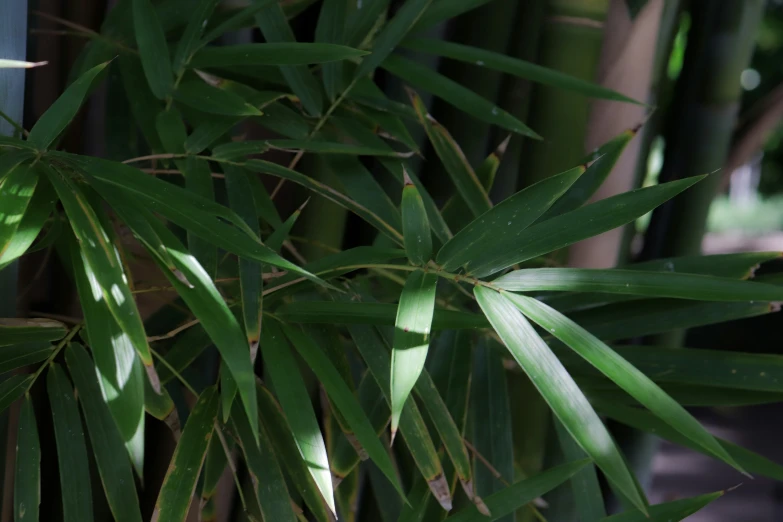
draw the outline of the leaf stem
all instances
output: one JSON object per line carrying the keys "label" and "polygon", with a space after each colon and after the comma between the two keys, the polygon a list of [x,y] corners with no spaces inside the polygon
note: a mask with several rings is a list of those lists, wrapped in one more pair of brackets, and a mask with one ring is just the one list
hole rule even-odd
{"label": "leaf stem", "polygon": [[57,345],[52,353],[35,372],[25,393],[28,393],[40,375],[47,366],[51,365],[56,357],[59,353],[79,331],[82,327],[84,325],[80,323],[71,328],[67,334]]}

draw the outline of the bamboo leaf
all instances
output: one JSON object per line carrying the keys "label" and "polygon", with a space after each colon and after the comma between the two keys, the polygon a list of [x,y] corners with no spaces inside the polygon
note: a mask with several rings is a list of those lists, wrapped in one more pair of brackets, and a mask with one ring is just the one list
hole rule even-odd
{"label": "bamboo leaf", "polygon": [[510,266],[565,247],[573,243],[599,234],[625,224],[648,212],[681,192],[704,177],[693,177],[659,185],[635,190],[599,201],[532,226],[512,236],[506,241],[486,249],[481,255],[474,256],[473,262],[467,264],[466,269],[477,277],[488,276]]}
{"label": "bamboo leaf", "polygon": [[266,240],[266,244],[271,248],[277,252],[279,252],[282,247],[284,242],[289,239],[289,235],[295,224],[308,202],[309,198],[287,218],[286,221],[281,224],[275,230]]}
{"label": "bamboo leaf", "polygon": [[[114,209],[152,255],[169,281],[188,306],[218,348],[222,361],[227,367],[235,383],[254,433],[257,433],[257,409],[255,397],[253,368],[246,339],[238,322],[224,301],[211,279],[205,271],[177,239],[170,230],[143,209],[129,205],[121,198],[114,197],[109,199]],[[174,265],[173,270],[166,266],[158,252],[162,250],[167,251]],[[155,235],[150,234],[151,229]]]}
{"label": "bamboo leaf", "polygon": [[137,56],[126,53],[121,53],[118,59],[123,88],[135,121],[148,145],[153,152],[162,152],[162,146],[156,130],[156,118],[162,108],[162,104],[152,92],[146,80],[141,61]]}
{"label": "bamboo leaf", "polygon": [[425,265],[432,257],[432,241],[430,227],[423,201],[417,189],[411,180],[406,176],[405,184],[403,190],[401,208],[402,213],[404,241],[409,261],[415,265]]}
{"label": "bamboo leaf", "polygon": [[550,469],[530,478],[515,483],[485,499],[487,505],[492,514],[490,517],[480,513],[476,507],[468,507],[447,518],[446,522],[470,522],[495,521],[513,512],[553,489],[570,478],[587,464],[588,460],[582,460],[561,465]]}
{"label": "bamboo leaf", "polygon": [[54,348],[50,343],[44,342],[34,342],[32,343],[16,344],[4,346],[0,346],[0,374],[28,365],[44,361],[52,354]]}
{"label": "bamboo leaf", "polygon": [[199,0],[195,5],[191,6],[188,22],[174,52],[172,67],[174,74],[179,74],[189,61],[192,55],[198,47],[200,43],[200,37],[219,1],[220,0]]}
{"label": "bamboo leaf", "polygon": [[179,84],[173,94],[174,99],[181,104],[206,113],[227,116],[260,116],[264,113],[237,95],[225,90],[212,86],[201,80],[191,80]]}
{"label": "bamboo leaf", "polygon": [[27,392],[33,379],[33,375],[15,374],[0,382],[0,413],[6,410],[14,402]]}
{"label": "bamboo leaf", "polygon": [[744,471],[723,449],[706,429],[680,405],[662,390],[650,379],[597,338],[580,326],[555,310],[536,300],[526,296],[505,294],[507,298],[526,316],[559,339],[579,354],[615,383],[679,432],[703,447],[720,459],[744,473]]}
{"label": "bamboo leaf", "polygon": [[[386,303],[362,303],[350,302],[314,301],[283,305],[275,311],[275,315],[288,322],[308,324],[358,324],[383,325],[390,326],[395,324],[397,305]],[[485,328],[489,326],[485,318],[479,315],[460,311],[444,309],[435,309],[431,327],[433,330],[454,329]]]}
{"label": "bamboo leaf", "polygon": [[283,328],[285,333],[299,353],[321,382],[333,404],[337,407],[370,457],[383,472],[401,495],[403,493],[390,458],[378,439],[371,424],[362,411],[360,405],[326,355],[307,337],[299,330],[284,324]]}
{"label": "bamboo leaf", "polygon": [[493,281],[493,286],[514,292],[553,291],[594,292],[638,295],[648,297],[662,297],[709,301],[783,301],[783,288],[774,285],[701,275],[681,273],[614,269],[543,268],[519,270],[511,272]]}
{"label": "bamboo leaf", "polygon": [[324,441],[307,390],[287,341],[279,326],[272,321],[267,321],[263,331],[262,352],[266,368],[269,373],[276,393],[284,412],[301,457],[306,464],[312,477],[332,512],[335,512],[334,499],[328,458]]}
{"label": "bamboo leaf", "polygon": [[218,395],[216,387],[212,386],[202,392],[192,410],[178,442],[159,492],[152,518],[153,522],[180,522],[185,520],[203,463],[205,459],[218,411]]}
{"label": "bamboo leaf", "polygon": [[585,170],[580,167],[545,179],[516,193],[470,223],[441,248],[437,255],[437,263],[447,270],[452,272],[460,266],[470,266],[471,262],[495,245],[502,244],[517,236],[528,227],[556,201],[578,178]]}
{"label": "bamboo leaf", "polygon": [[[202,520],[210,520],[206,512],[211,502],[213,511],[214,509],[213,499],[217,491],[219,481],[228,463],[226,453],[218,436],[213,435],[208,445],[207,452],[203,466],[203,477],[201,493],[201,509]],[[231,439],[226,440],[227,445],[233,442]],[[229,446],[230,451],[233,446]]]}
{"label": "bamboo leaf", "polygon": [[493,0],[433,0],[432,4],[420,19],[413,29],[415,31],[422,31],[442,21],[456,17],[461,14],[480,7]]}
{"label": "bamboo leaf", "polygon": [[95,78],[101,73],[108,63],[103,63],[90,69],[73,82],[39,119],[30,131],[27,141],[40,150],[48,148],[58,137],[76,115],[88,94]]}
{"label": "bamboo leaf", "polygon": [[163,28],[151,0],[132,0],[132,13],[135,36],[145,76],[151,90],[158,99],[163,100],[170,95],[174,81],[167,42]]}
{"label": "bamboo leaf", "polygon": [[30,520],[37,522],[39,515],[41,476],[40,464],[41,460],[41,452],[37,426],[31,397],[27,395],[22,405],[18,423],[16,451],[16,463],[14,479],[14,522],[20,522]]}
{"label": "bamboo leaf", "polygon": [[[47,235],[39,241],[34,248],[30,248],[36,240],[55,207],[57,200],[57,196],[52,186],[45,177],[39,177],[35,190],[20,221],[13,223],[5,223],[10,228],[16,228],[9,242],[3,245],[0,238],[0,270],[16,259],[27,253],[47,247],[46,240],[52,238],[51,234],[59,232],[61,221],[55,220]],[[0,235],[4,236],[9,229],[0,225]],[[18,217],[8,214],[8,221],[12,221]],[[0,193],[4,190],[0,185]],[[1,206],[6,202],[0,202]]]}
{"label": "bamboo leaf", "polygon": [[38,170],[28,165],[18,165],[0,180],[0,208],[2,208],[0,223],[0,262],[5,262],[6,252],[11,245],[14,236],[22,221],[27,209],[33,198],[39,178]]}
{"label": "bamboo leaf", "polygon": [[80,522],[93,519],[92,498],[88,457],[83,429],[73,388],[60,364],[53,364],[49,369],[47,375],[47,389],[52,411],[59,469],[64,522]]}
{"label": "bamboo leaf", "polygon": [[273,42],[258,44],[244,44],[216,47],[206,47],[196,52],[189,65],[194,68],[200,68],[239,66],[258,66],[262,65],[285,66],[325,63],[361,57],[366,52],[340,45],[319,43]]}
{"label": "bamboo leaf", "polygon": [[[318,19],[315,34],[316,43],[324,43],[341,44],[345,42],[346,25],[348,6],[348,0],[324,0]],[[344,88],[343,83],[343,64],[338,61],[323,65],[322,72],[324,85],[328,98],[333,102]]]}
{"label": "bamboo leaf", "polygon": [[395,329],[391,360],[390,390],[391,396],[391,432],[393,441],[404,405],[422,372],[427,355],[434,312],[437,276],[420,271],[415,271],[408,276],[400,297],[395,325]]}
{"label": "bamboo leaf", "polygon": [[475,216],[479,216],[491,208],[492,204],[486,191],[461,149],[449,132],[428,114],[426,107],[420,97],[414,92],[409,90],[409,95],[420,122],[425,129],[431,143],[460,195]]}
{"label": "bamboo leaf", "polygon": [[678,522],[701,510],[709,504],[721,497],[725,493],[721,491],[696,497],[669,502],[656,505],[649,507],[649,514],[645,514],[637,511],[632,511],[610,516],[603,519],[602,522]]}
{"label": "bamboo leaf", "polygon": [[403,46],[413,50],[436,55],[495,70],[530,81],[566,90],[595,98],[626,102],[642,105],[641,103],[619,93],[601,86],[561,72],[503,54],[453,42],[431,38],[415,38],[404,41]]}
{"label": "bamboo leaf", "polygon": [[77,185],[62,173],[50,168],[45,172],[59,196],[79,245],[85,269],[90,271],[94,277],[90,282],[93,300],[104,304],[110,311],[120,328],[127,336],[143,364],[152,385],[157,392],[161,387],[153,363],[143,324],[128,284],[118,252],[98,219],[96,214]]}
{"label": "bamboo leaf", "polygon": [[356,7],[350,9],[347,21],[346,34],[346,41],[351,45],[358,47],[365,47],[375,35],[378,29],[378,25],[385,21],[390,1],[388,0],[378,0],[360,5],[356,3]]}
{"label": "bamboo leaf", "polygon": [[94,295],[100,295],[100,288],[95,285],[96,276],[74,244],[70,248],[72,271],[85,321],[86,328],[104,402],[108,407],[128,451],[135,469],[139,476],[143,478],[144,450],[144,429],[145,425],[144,408],[144,375],[141,363],[128,336],[119,326],[105,302],[101,300],[95,300]]}
{"label": "bamboo leaf", "polygon": [[296,518],[293,513],[285,480],[281,471],[268,435],[262,424],[259,429],[259,438],[254,437],[245,414],[235,406],[231,416],[231,428],[235,433],[242,448],[248,468],[255,479],[257,497],[260,504],[264,520],[270,521],[295,522]]}
{"label": "bamboo leaf", "polygon": [[423,65],[394,54],[390,54],[381,65],[385,70],[398,77],[414,88],[428,92],[440,98],[460,110],[478,119],[524,136],[540,140],[540,136],[512,115],[498,107],[488,100],[448,78],[434,71]]}
{"label": "bamboo leaf", "polygon": [[93,364],[84,348],[72,342],[66,350],[65,358],[76,388],[90,439],[92,449],[106,497],[113,516],[119,522],[141,522],[139,503],[129,460],[123,448],[123,442],[109,411],[103,400]]}
{"label": "bamboo leaf", "polygon": [[200,47],[220,37],[224,34],[233,30],[238,30],[250,25],[253,17],[257,12],[276,0],[257,0],[242,9],[236,10],[235,14],[225,19],[214,27],[209,29],[206,34],[202,37]]}
{"label": "bamboo leaf", "polygon": [[144,408],[146,412],[155,418],[165,423],[171,430],[175,440],[178,439],[181,433],[181,424],[178,412],[172,399],[165,387],[161,389],[161,394],[156,393],[150,386],[148,381],[144,381]]}
{"label": "bamboo leaf", "polygon": [[33,343],[59,340],[65,336],[67,332],[66,326],[61,322],[51,319],[36,318],[30,319],[4,318],[0,318],[0,346],[6,346],[21,343]]}
{"label": "bamboo leaf", "polygon": [[538,390],[571,435],[602,470],[611,483],[640,510],[646,511],[646,501],[638,489],[624,460],[608,432],[580,389],[559,361],[525,318],[508,298],[493,290],[479,286],[474,289],[477,300],[490,322],[513,356],[528,375]]}
{"label": "bamboo leaf", "polygon": [[407,0],[385,26],[374,41],[371,54],[362,60],[353,77],[360,78],[371,74],[392,52],[429,7],[433,0]]}
{"label": "bamboo leaf", "polygon": [[[575,474],[571,480],[571,489],[576,510],[582,522],[597,522],[607,516],[602,492],[595,466],[591,462]],[[554,423],[559,444],[564,458],[567,462],[571,462],[587,458],[586,454],[573,439],[559,420],[555,419]]]}

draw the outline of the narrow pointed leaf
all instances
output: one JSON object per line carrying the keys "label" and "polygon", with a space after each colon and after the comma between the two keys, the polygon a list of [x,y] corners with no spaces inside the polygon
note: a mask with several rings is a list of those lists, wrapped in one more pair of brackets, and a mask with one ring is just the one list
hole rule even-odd
{"label": "narrow pointed leaf", "polygon": [[479,286],[474,290],[478,303],[512,355],[531,379],[538,390],[571,435],[602,470],[611,483],[640,510],[645,510],[646,502],[635,484],[630,471],[609,433],[575,382],[530,324],[507,297],[493,290]]}
{"label": "narrow pointed leaf", "polygon": [[[221,296],[210,277],[179,241],[170,230],[143,209],[129,206],[126,201],[120,198],[109,199],[114,209],[152,255],[169,281],[188,306],[218,348],[222,361],[231,373],[254,432],[257,433],[257,411],[254,386],[254,377],[249,348],[241,327]],[[161,250],[167,251],[174,264],[175,271],[166,266],[157,252]],[[150,234],[150,230],[154,231],[154,235]]]}
{"label": "narrow pointed leaf", "polygon": [[265,428],[260,425],[258,438],[254,437],[247,419],[242,411],[235,406],[231,414],[230,425],[236,436],[242,448],[248,468],[256,483],[256,493],[264,519],[270,521],[293,522],[297,520],[293,512],[285,480],[276,458],[274,449]]}
{"label": "narrow pointed leaf", "polygon": [[402,45],[410,49],[436,55],[495,70],[530,81],[596,98],[640,104],[636,101],[619,93],[596,84],[555,70],[499,53],[479,48],[448,41],[429,38],[409,39]]}
{"label": "narrow pointed leaf", "polygon": [[51,319],[36,318],[32,319],[0,318],[0,346],[7,346],[12,344],[42,342],[59,340],[65,336],[68,331],[64,323]]}
{"label": "narrow pointed leaf", "polygon": [[[575,474],[570,481],[576,511],[579,515],[582,522],[598,522],[606,516],[606,511],[604,500],[595,465],[590,463]],[[588,457],[582,448],[577,444],[564,427],[560,421],[554,420],[557,437],[563,457],[568,462],[578,461]]]}
{"label": "narrow pointed leaf", "polygon": [[424,13],[433,0],[407,0],[393,17],[384,27],[373,43],[372,53],[363,59],[353,77],[359,78],[370,74],[389,56]]}
{"label": "narrow pointed leaf", "polygon": [[34,196],[35,190],[39,180],[38,170],[28,165],[18,165],[0,180],[0,218],[0,261],[4,260],[6,253],[12,243],[13,237],[19,227],[29,205]]}
{"label": "narrow pointed leaf", "polygon": [[480,513],[476,507],[468,507],[447,518],[446,522],[477,522],[496,521],[522,507],[555,488],[570,478],[587,464],[586,459],[561,465],[538,474],[534,477],[517,482],[500,491],[491,495],[484,500],[492,514],[490,517]]}
{"label": "narrow pointed leaf", "polygon": [[41,452],[37,425],[32,400],[28,394],[22,405],[18,423],[16,451],[16,463],[14,479],[14,522],[32,521],[37,522],[39,515],[41,480]]}
{"label": "narrow pointed leaf", "polygon": [[268,247],[279,253],[285,241],[289,239],[289,236],[301,213],[307,202],[306,200],[305,203],[292,213],[283,223],[278,226],[272,234],[267,238],[265,242]]}
{"label": "narrow pointed leaf", "polygon": [[437,276],[417,270],[409,275],[401,294],[395,324],[394,342],[392,347],[390,385],[392,414],[391,419],[392,438],[396,431],[404,405],[423,369],[427,355],[434,311]]}
{"label": "narrow pointed leaf", "polygon": [[263,331],[262,354],[275,391],[289,425],[301,457],[307,464],[310,473],[331,510],[335,511],[331,477],[326,448],[311,401],[288,342],[279,326],[272,321],[267,321]]}
{"label": "narrow pointed leaf", "polygon": [[541,137],[515,117],[474,92],[462,86],[456,82],[430,69],[424,65],[392,53],[381,65],[385,70],[398,77],[414,88],[428,92],[440,98],[462,111],[478,119],[524,136],[536,139]]}
{"label": "narrow pointed leaf", "polygon": [[75,117],[90,90],[92,83],[101,71],[106,67],[107,62],[94,67],[86,72],[70,85],[65,91],[39,119],[30,131],[27,141],[41,150],[48,148]]}
{"label": "narrow pointed leaf", "polygon": [[183,522],[186,518],[211,438],[218,411],[218,390],[212,385],[201,393],[189,416],[173,455],[161,487],[152,517],[152,522]]}
{"label": "narrow pointed leaf", "polygon": [[82,423],[72,386],[61,366],[54,363],[48,371],[47,378],[48,395],[51,406],[55,437],[56,441],[64,522],[80,522],[93,519],[92,498],[88,456]]}
{"label": "narrow pointed leaf", "polygon": [[415,265],[425,265],[432,257],[432,241],[430,227],[423,201],[416,187],[408,177],[404,186],[401,206],[403,225],[403,232],[406,250],[410,262]]}
{"label": "narrow pointed leaf", "polygon": [[517,236],[537,219],[575,182],[584,171],[582,166],[554,176],[549,177],[511,196],[474,220],[442,247],[437,255],[437,261],[446,271],[454,271],[460,266],[469,266],[476,257],[495,246]]}
{"label": "narrow pointed leaf", "polygon": [[654,505],[649,507],[649,514],[645,514],[637,511],[633,511],[610,516],[603,519],[601,522],[678,522],[701,510],[709,504],[722,496],[724,492],[716,492],[700,496]]}
{"label": "narrow pointed leaf", "polygon": [[198,0],[189,13],[189,20],[179,41],[173,56],[172,64],[172,68],[175,74],[179,74],[184,66],[188,63],[193,53],[198,47],[200,43],[200,37],[219,1],[220,0]]}
{"label": "narrow pointed leaf", "polygon": [[[211,502],[214,510],[214,498],[217,492],[220,479],[222,477],[228,463],[226,453],[218,436],[214,432],[209,442],[207,452],[203,466],[203,479],[201,489],[202,520],[211,520],[204,515]],[[233,447],[229,445],[233,443],[232,439],[227,439],[226,442],[229,447],[229,451]]]}
{"label": "narrow pointed leaf", "polygon": [[62,201],[71,226],[79,244],[85,268],[92,272],[94,279],[90,283],[94,300],[102,302],[110,311],[120,328],[127,336],[142,362],[153,386],[157,391],[160,387],[153,363],[143,324],[128,284],[118,252],[100,222],[96,214],[77,185],[60,172],[49,169],[47,175]]}
{"label": "narrow pointed leaf", "polygon": [[156,97],[161,100],[170,95],[174,81],[167,42],[163,28],[151,0],[132,0],[132,11],[136,42],[138,46],[144,73],[150,88]]}
{"label": "narrow pointed leaf", "polygon": [[72,343],[66,350],[65,358],[76,388],[90,439],[92,449],[109,506],[117,522],[141,522],[138,499],[130,462],[123,447],[123,442],[109,411],[102,398],[93,363],[85,349],[78,344]]}
{"label": "narrow pointed leaf", "polygon": [[510,266],[559,249],[586,238],[594,236],[628,223],[641,216],[683,191],[703,178],[698,176],[646,188],[639,189],[605,199],[532,226],[512,236],[506,241],[486,250],[466,266],[467,270],[477,277],[487,276]]}
{"label": "narrow pointed leaf", "polygon": [[181,433],[181,424],[178,412],[172,399],[165,387],[161,389],[161,394],[156,393],[150,386],[148,381],[144,381],[144,408],[147,413],[153,417],[165,423],[171,430],[175,440],[178,439]]}
{"label": "narrow pointed leaf", "polygon": [[201,68],[236,66],[282,65],[300,65],[325,63],[360,57],[367,53],[363,51],[340,45],[318,43],[278,42],[255,44],[244,44],[219,47],[206,47],[198,51],[193,57],[190,63],[190,67]]}
{"label": "narrow pointed leaf", "polygon": [[[8,243],[3,244],[3,239],[0,239],[0,270],[16,259],[27,253],[47,247],[46,240],[51,238],[51,234],[58,232],[61,222],[58,220],[54,222],[46,237],[42,238],[34,247],[30,248],[33,244],[51,215],[57,202],[57,196],[52,186],[45,177],[40,177],[28,205],[19,222],[11,223],[9,228],[1,227],[0,228],[0,236],[4,236],[10,228],[14,228],[14,232]],[[16,219],[11,217],[9,212],[9,220]],[[0,186],[0,193],[4,190]],[[0,208],[8,208],[1,205]],[[25,168],[23,165],[18,168]]]}
{"label": "narrow pointed leaf", "polygon": [[258,116],[263,115],[261,111],[245,101],[240,97],[228,91],[212,86],[201,80],[193,80],[181,83],[174,92],[173,96],[176,101],[184,105],[206,113],[224,116]]}
{"label": "narrow pointed leaf", "polygon": [[362,411],[360,405],[326,355],[299,330],[284,324],[283,326],[285,333],[299,353],[321,382],[334,405],[338,408],[361,444],[366,450],[369,456],[383,472],[401,495],[403,493],[390,458],[377,437],[371,424]]}
{"label": "narrow pointed leaf", "polygon": [[32,381],[33,377],[32,375],[20,374],[14,374],[0,383],[0,413],[6,410],[9,406],[23,395],[28,389]]}
{"label": "narrow pointed leaf", "polygon": [[505,275],[494,281],[493,285],[503,289],[515,292],[554,291],[595,292],[638,295],[648,297],[662,297],[709,301],[783,301],[783,288],[768,284],[693,274],[611,269],[543,268],[518,270]]}
{"label": "narrow pointed leaf", "polygon": [[412,31],[418,32],[422,31],[443,21],[456,17],[461,14],[480,7],[493,0],[433,0],[432,4],[420,19]]}
{"label": "narrow pointed leaf", "polygon": [[4,346],[0,346],[0,374],[28,365],[44,361],[53,353],[54,347],[50,343],[44,342],[32,342],[34,343],[16,344]]}

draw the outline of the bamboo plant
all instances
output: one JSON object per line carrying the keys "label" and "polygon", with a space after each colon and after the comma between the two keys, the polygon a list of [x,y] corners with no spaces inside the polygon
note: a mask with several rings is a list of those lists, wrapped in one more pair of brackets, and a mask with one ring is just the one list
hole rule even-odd
{"label": "bamboo plant", "polygon": [[[315,2],[256,1],[233,11],[216,10],[217,2],[124,0],[108,13],[100,34],[86,46],[67,89],[23,137],[0,137],[0,266],[3,270],[35,249],[51,248],[76,287],[81,314],[0,319],[0,371],[11,374],[0,385],[0,410],[21,402],[12,495],[15,520],[184,521],[189,513],[207,521],[232,502],[237,520],[441,520],[458,521],[509,520],[520,509],[546,518],[540,497],[572,478],[593,481],[573,496],[597,520],[682,519],[721,496],[723,491],[651,506],[604,423],[606,417],[686,446],[745,473],[783,479],[782,466],[711,435],[684,407],[702,404],[751,404],[780,400],[780,357],[620,345],[624,339],[774,312],[783,292],[774,282],[751,281],[752,267],[778,257],[770,253],[674,258],[603,271],[552,266],[551,252],[626,224],[703,182],[694,176],[587,203],[616,158],[619,136],[600,151],[499,201],[489,198],[501,154],[470,162],[451,133],[431,115],[419,92],[424,91],[500,132],[537,139],[540,133],[492,102],[396,51],[398,47],[466,62],[587,97],[639,103],[576,77],[482,48],[423,38],[417,34],[488,1],[407,0],[388,17],[385,3],[352,10],[329,0],[320,3],[317,42],[297,42],[289,22]],[[117,161],[59,150],[59,138],[106,73],[120,74],[122,113],[129,114],[144,145],[136,156]],[[502,385],[507,377],[521,375],[555,417],[565,461],[520,479],[513,472],[515,432],[507,412],[524,408]],[[280,213],[305,201],[279,202],[282,185],[296,185],[344,210],[376,232],[372,242],[340,248],[309,259],[297,247],[322,241],[317,227],[304,239],[291,234],[300,212]],[[422,181],[429,162],[441,165],[450,198],[437,204]],[[257,25],[266,42],[216,46],[222,33]],[[408,86],[406,103],[390,100],[376,82],[380,68]],[[618,519],[605,513],[597,472],[627,506]],[[147,434],[154,429],[175,443],[164,474],[153,471],[161,453]],[[419,173],[412,168],[412,157],[421,154],[407,129],[418,125],[430,143]],[[147,293],[170,297],[151,315],[136,304]],[[43,470],[57,468],[59,488],[42,486]],[[140,264],[155,272],[157,281],[137,279]]]}

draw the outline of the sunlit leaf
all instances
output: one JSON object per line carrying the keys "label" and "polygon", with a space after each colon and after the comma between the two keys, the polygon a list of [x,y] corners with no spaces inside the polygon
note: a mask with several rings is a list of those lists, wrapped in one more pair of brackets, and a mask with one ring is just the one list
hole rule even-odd
{"label": "sunlit leaf", "polygon": [[404,186],[401,205],[403,224],[403,232],[406,250],[408,257],[412,264],[419,265],[425,265],[432,257],[432,241],[429,222],[421,196],[411,180],[407,178]]}

